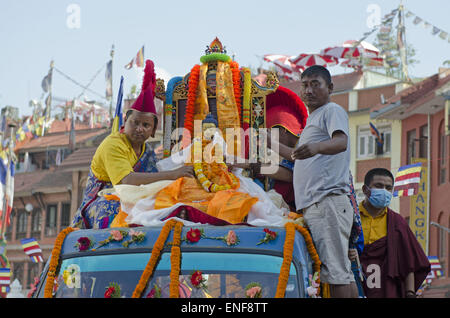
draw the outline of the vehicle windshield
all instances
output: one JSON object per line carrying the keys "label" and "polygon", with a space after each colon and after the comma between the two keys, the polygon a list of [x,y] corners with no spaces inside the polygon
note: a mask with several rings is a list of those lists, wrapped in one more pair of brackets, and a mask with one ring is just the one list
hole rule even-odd
{"label": "vehicle windshield", "polygon": [[[257,292],[261,287],[261,297],[274,297],[277,285],[281,266],[283,259],[277,256],[256,254],[230,253],[183,252],[181,266],[179,291],[180,297],[191,298],[245,298],[249,294]],[[60,271],[56,281],[57,282],[55,298],[79,297],[84,298],[102,298],[109,295],[128,298],[132,296],[134,290],[150,257],[149,253],[119,254],[86,256],[67,259],[62,262]],[[163,253],[153,275],[146,289],[140,297],[169,297],[170,271],[170,253]],[[290,274],[285,297],[297,297],[301,294],[295,266],[291,263]],[[195,286],[191,280],[192,274],[199,270],[202,274],[203,284]],[[39,294],[43,294],[43,287]]]}

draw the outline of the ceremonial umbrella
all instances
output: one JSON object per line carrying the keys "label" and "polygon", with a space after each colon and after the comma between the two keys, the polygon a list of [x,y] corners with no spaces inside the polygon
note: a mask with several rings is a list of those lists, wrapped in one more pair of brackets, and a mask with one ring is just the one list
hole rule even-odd
{"label": "ceremonial umbrella", "polygon": [[348,40],[343,43],[342,42],[342,47],[350,48],[352,47],[356,47],[361,51],[361,55],[367,57],[371,57],[375,58],[379,56],[380,50],[370,43],[365,41]]}
{"label": "ceremonial umbrella", "polygon": [[351,47],[337,46],[333,47],[329,47],[320,51],[322,55],[327,55],[332,56],[338,58],[358,58],[361,54],[361,50],[357,47]]}
{"label": "ceremonial umbrella", "polygon": [[302,53],[293,58],[288,59],[298,67],[303,68],[309,67],[314,65],[329,66],[337,65],[339,60],[335,57],[329,55],[313,54],[306,54]]}
{"label": "ceremonial umbrella", "polygon": [[299,67],[293,63],[289,61],[290,58],[294,58],[294,56],[283,55],[279,54],[268,54],[264,55],[264,60],[268,62],[270,62],[277,66],[278,69],[285,73],[291,74],[295,72],[301,72],[304,68]]}
{"label": "ceremonial umbrella", "polygon": [[342,61],[340,65],[344,67],[361,68],[362,66],[375,67],[381,67],[384,65],[383,58],[379,57],[375,58],[371,58],[353,59],[349,59]]}

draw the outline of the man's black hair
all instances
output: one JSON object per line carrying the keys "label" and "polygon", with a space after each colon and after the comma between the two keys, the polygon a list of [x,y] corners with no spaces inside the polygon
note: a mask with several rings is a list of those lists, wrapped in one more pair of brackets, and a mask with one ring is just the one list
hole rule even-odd
{"label": "man's black hair", "polygon": [[364,184],[367,186],[369,186],[372,181],[374,176],[377,175],[382,176],[386,176],[391,178],[393,183],[394,183],[394,178],[391,172],[388,170],[384,168],[375,168],[370,170],[369,170],[365,176],[364,180]]}
{"label": "man's black hair", "polygon": [[324,79],[327,85],[331,84],[332,80],[331,79],[331,75],[327,68],[324,67],[319,65],[313,65],[302,72],[301,76],[302,80],[305,77],[314,76],[318,75]]}
{"label": "man's black hair", "polygon": [[[126,111],[125,118],[126,119],[128,119],[129,115],[130,117],[131,115],[132,114],[134,110],[133,109],[129,109]],[[156,127],[158,123],[158,119],[156,115],[154,117],[154,123],[155,127]]]}
{"label": "man's black hair", "polygon": [[127,110],[125,117],[126,119],[127,117],[128,119],[129,115],[130,117],[133,111],[133,109],[128,109],[130,110]]}

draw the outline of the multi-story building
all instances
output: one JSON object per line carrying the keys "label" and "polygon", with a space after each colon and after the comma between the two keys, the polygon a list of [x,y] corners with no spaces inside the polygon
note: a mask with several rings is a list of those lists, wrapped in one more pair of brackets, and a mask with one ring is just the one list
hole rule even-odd
{"label": "multi-story building", "polygon": [[18,143],[16,153],[18,159],[14,181],[14,200],[10,226],[6,227],[7,255],[11,265],[12,280],[17,278],[26,290],[34,281],[34,277],[38,276],[43,268],[44,263],[33,263],[23,250],[20,240],[31,237],[37,240],[43,252],[45,262],[50,256],[54,241],[60,230],[70,225],[71,219],[79,204],[88,172],[90,161],[96,148],[108,133],[107,128],[99,128],[91,129],[82,124],[75,124],[75,143],[70,143],[70,124],[69,130],[65,130],[65,123],[61,121],[54,121],[48,133],[44,136]]}
{"label": "multi-story building", "polygon": [[434,280],[432,285],[450,284],[449,266],[450,260],[450,239],[448,233],[450,226],[450,162],[449,158],[450,140],[450,69],[441,69],[439,73],[433,75],[396,94],[382,103],[372,107],[370,115],[372,120],[392,120],[401,122],[401,128],[398,132],[398,137],[401,141],[397,149],[400,159],[399,165],[401,166],[421,161],[423,165],[423,171],[421,183],[422,194],[409,197],[402,197],[397,211],[403,216],[411,221],[410,226],[427,254],[433,256],[438,256],[444,274],[442,278]]}
{"label": "multi-story building", "polygon": [[[6,228],[7,250],[7,256],[10,262],[12,275],[11,281],[18,279],[24,290],[28,290],[30,285],[43,269],[44,263],[33,263],[23,250],[20,239],[34,237],[38,242],[43,252],[44,262],[49,259],[57,234],[70,224],[78,208],[81,203],[92,158],[97,148],[110,131],[109,127],[90,128],[89,125],[79,122],[75,124],[75,140],[71,141],[71,126],[70,121],[54,120],[49,130],[44,136],[26,140],[17,144],[15,150],[18,161],[16,165],[16,174],[14,180],[14,200],[10,226]],[[160,123],[154,138],[149,139],[156,152],[162,156],[162,146],[158,148],[162,139],[162,131]],[[124,113],[129,107],[133,101],[124,99]],[[158,118],[162,109],[160,100],[154,99],[158,106]]]}

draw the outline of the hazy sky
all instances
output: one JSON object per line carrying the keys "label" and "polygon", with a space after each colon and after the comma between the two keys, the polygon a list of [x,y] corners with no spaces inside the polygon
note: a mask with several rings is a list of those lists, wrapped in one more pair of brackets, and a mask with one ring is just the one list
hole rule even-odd
{"label": "hazy sky", "polygon": [[[166,77],[182,76],[189,72],[193,65],[197,64],[207,45],[217,36],[240,65],[258,67],[261,63],[259,56],[270,53],[296,55],[302,53],[318,52],[325,47],[339,44],[346,40],[362,38],[363,33],[370,30],[368,23],[375,12],[370,10],[375,5],[383,16],[398,6],[400,0],[344,0],[340,1],[264,0],[237,0],[216,1],[192,0],[150,1],[52,0],[27,1],[17,0],[1,0],[0,6],[0,108],[10,104],[20,109],[20,116],[32,113],[28,103],[30,99],[38,99],[42,96],[41,80],[47,74],[52,58],[56,67],[80,83],[86,85],[100,68],[104,67],[90,87],[95,92],[105,95],[105,65],[109,58],[111,46],[116,45],[113,68],[113,87],[115,100],[121,74],[125,77],[125,93],[129,92],[131,85],[138,84],[137,72],[123,68],[133,57],[141,46],[145,44],[145,58],[151,58]],[[421,26],[413,24],[413,17],[406,20],[406,41],[416,49],[420,64],[408,69],[413,77],[424,77],[434,74],[445,60],[450,60],[450,43]],[[405,7],[434,26],[450,32],[450,20],[448,16],[450,5],[449,0],[403,0]],[[53,96],[71,99],[80,94],[82,90],[57,72],[53,75]],[[333,74],[350,72],[338,66],[329,68]],[[97,95],[87,92],[87,98],[96,99]],[[366,40],[373,42],[375,33]]]}

